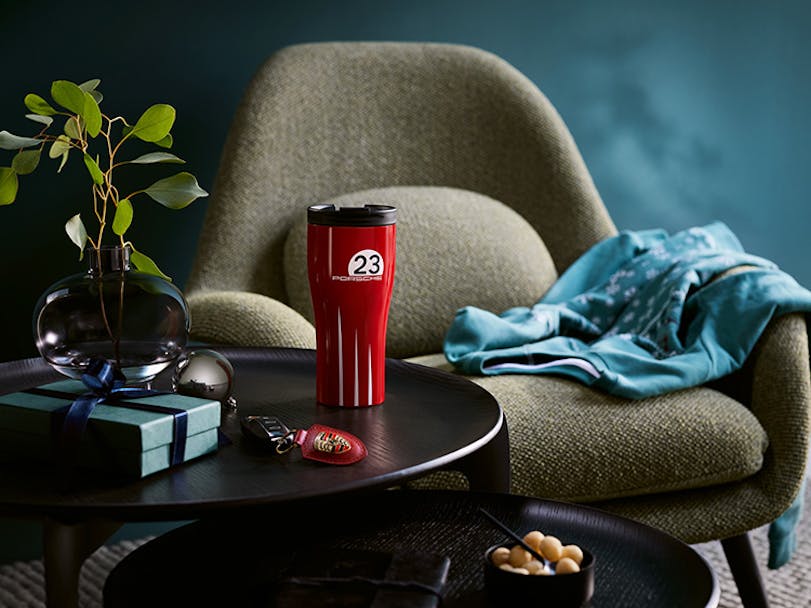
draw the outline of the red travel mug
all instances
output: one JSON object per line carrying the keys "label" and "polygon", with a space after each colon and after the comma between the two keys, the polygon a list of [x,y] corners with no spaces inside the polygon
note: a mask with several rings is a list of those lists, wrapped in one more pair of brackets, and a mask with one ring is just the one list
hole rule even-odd
{"label": "red travel mug", "polygon": [[386,333],[395,269],[396,208],[390,206],[376,205],[337,208],[330,204],[308,207],[308,274],[316,328],[316,393],[318,402],[327,405],[359,407],[381,404],[385,398],[385,363]]}

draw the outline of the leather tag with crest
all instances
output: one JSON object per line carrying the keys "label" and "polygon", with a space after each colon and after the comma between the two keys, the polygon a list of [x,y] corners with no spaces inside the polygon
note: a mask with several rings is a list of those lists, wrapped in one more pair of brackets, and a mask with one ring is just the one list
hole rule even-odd
{"label": "leather tag with crest", "polygon": [[306,430],[298,430],[295,435],[294,442],[300,446],[303,457],[308,459],[335,465],[346,465],[355,463],[366,457],[367,449],[363,442],[355,436],[345,431],[318,424],[314,424]]}

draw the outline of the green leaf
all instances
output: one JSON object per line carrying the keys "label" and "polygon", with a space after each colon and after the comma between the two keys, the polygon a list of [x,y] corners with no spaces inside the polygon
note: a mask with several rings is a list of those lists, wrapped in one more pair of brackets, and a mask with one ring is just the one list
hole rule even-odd
{"label": "green leaf", "polygon": [[62,173],[61,172],[65,165],[68,159],[69,153],[69,151],[65,151],[62,156],[62,159],[58,168],[58,173]]}
{"label": "green leaf", "polygon": [[70,218],[65,225],[65,229],[72,242],[75,243],[80,250],[80,260],[82,259],[87,239],[87,232],[81,218],[80,214],[77,214]]}
{"label": "green leaf", "polygon": [[133,126],[126,124],[122,127],[122,137],[127,137],[133,130]]}
{"label": "green leaf", "polygon": [[185,164],[185,161],[170,153],[160,152],[153,152],[138,157],[138,158],[128,161],[124,161],[124,163],[135,164],[171,163]]}
{"label": "green leaf", "polygon": [[82,83],[78,85],[81,90],[85,92],[89,92],[97,88],[101,81],[101,80],[97,78],[95,79],[91,79]]}
{"label": "green leaf", "polygon": [[71,147],[70,146],[70,139],[65,135],[59,135],[56,141],[53,142],[49,151],[49,157],[54,159],[60,157],[62,159],[58,168],[58,172],[61,172],[67,161]]}
{"label": "green leaf", "polygon": [[10,133],[4,130],[5,131],[0,131],[0,149],[9,150],[15,150],[41,144],[41,140],[33,138],[18,136]]}
{"label": "green leaf", "polygon": [[137,251],[133,248],[130,257],[131,262],[139,271],[161,277],[161,278],[171,281],[171,278],[162,272],[151,258]]}
{"label": "green leaf", "polygon": [[70,148],[70,139],[65,135],[59,135],[57,139],[53,142],[49,151],[49,157],[53,159],[57,158],[64,155],[69,152]]}
{"label": "green leaf", "polygon": [[78,85],[80,89],[87,93],[91,95],[97,104],[100,104],[103,99],[103,96],[101,92],[96,90],[96,87],[101,83],[100,79],[92,79]]}
{"label": "green leaf", "polygon": [[133,217],[133,208],[129,199],[126,198],[119,201],[116,210],[112,225],[112,229],[115,234],[120,236],[124,234],[131,225]]}
{"label": "green leaf", "polygon": [[24,102],[27,108],[38,115],[51,116],[57,114],[57,111],[45,100],[37,94],[30,93],[24,98]]}
{"label": "green leaf", "polygon": [[162,147],[168,149],[172,147],[173,143],[173,137],[171,133],[169,133],[162,139],[158,141],[154,142],[157,146]]}
{"label": "green leaf", "polygon": [[64,131],[67,136],[73,139],[81,139],[81,132],[83,128],[83,120],[78,116],[70,116],[66,121],[64,128]]}
{"label": "green leaf", "polygon": [[38,166],[41,154],[41,149],[40,148],[33,150],[22,150],[12,159],[12,169],[19,175],[26,175],[32,173]]}
{"label": "green leaf", "polygon": [[100,109],[97,102],[91,94],[85,91],[84,95],[85,99],[84,108],[82,115],[84,118],[86,124],[87,132],[91,137],[96,137],[100,131],[102,123],[102,119]]}
{"label": "green leaf", "polygon": [[26,114],[25,117],[33,121],[49,126],[53,123],[53,119],[49,116],[42,115],[38,114]]}
{"label": "green leaf", "polygon": [[209,194],[199,186],[195,177],[187,172],[182,172],[173,176],[159,180],[147,188],[144,192],[156,201],[168,208],[173,209],[180,209],[185,207],[199,197],[204,197]]}
{"label": "green leaf", "polygon": [[164,139],[169,133],[174,123],[176,114],[175,109],[171,106],[167,104],[155,104],[146,110],[141,116],[133,127],[132,134],[144,141],[149,142],[156,142]]}
{"label": "green leaf", "polygon": [[93,181],[96,185],[100,185],[104,182],[104,178],[103,174],[98,165],[96,161],[91,158],[87,153],[84,153],[84,162],[90,174]]}
{"label": "green leaf", "polygon": [[8,167],[0,167],[0,205],[7,205],[13,203],[16,197],[18,186],[18,179],[17,175],[13,169]]}
{"label": "green leaf", "polygon": [[99,104],[103,101],[104,98],[102,93],[96,90],[92,90],[88,92],[98,105]]}
{"label": "green leaf", "polygon": [[85,92],[74,83],[66,80],[60,80],[52,82],[51,95],[55,102],[77,115],[83,114],[85,101]]}

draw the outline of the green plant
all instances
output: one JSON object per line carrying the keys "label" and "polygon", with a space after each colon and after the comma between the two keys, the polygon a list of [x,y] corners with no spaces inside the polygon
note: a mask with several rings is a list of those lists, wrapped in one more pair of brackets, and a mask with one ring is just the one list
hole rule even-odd
{"label": "green plant", "polygon": [[[99,79],[93,79],[78,85],[66,80],[53,81],[50,93],[56,108],[39,95],[30,93],[24,97],[24,104],[31,113],[25,117],[43,126],[34,137],[23,137],[0,130],[0,149],[16,151],[10,167],[0,167],[0,205],[10,204],[16,199],[20,177],[35,172],[45,148],[49,157],[59,161],[58,172],[64,167],[71,153],[79,153],[92,181],[93,212],[99,225],[95,238],[89,236],[80,212],[70,218],[64,226],[68,236],[80,249],[80,260],[87,244],[98,250],[105,236],[105,228],[110,224],[122,247],[131,247],[131,261],[138,270],[167,278],[152,259],[136,249],[124,236],[133,221],[133,197],[144,194],[170,209],[180,209],[209,194],[199,186],[195,177],[186,171],[159,180],[147,187],[122,196],[114,182],[114,172],[122,166],[186,162],[167,151],[153,151],[128,160],[118,160],[123,143],[137,139],[168,150],[173,144],[172,128],[176,115],[175,108],[166,104],[151,105],[132,125],[121,116],[109,117],[99,107],[104,96],[98,91]],[[63,132],[56,135],[47,133],[54,126]],[[101,148],[101,154],[91,149],[91,143]],[[107,215],[112,209],[112,222]]]}

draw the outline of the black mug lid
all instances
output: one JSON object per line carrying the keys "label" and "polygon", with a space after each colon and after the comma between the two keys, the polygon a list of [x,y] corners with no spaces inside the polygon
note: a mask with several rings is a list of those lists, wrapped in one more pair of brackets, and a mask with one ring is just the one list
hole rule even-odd
{"label": "black mug lid", "polygon": [[336,226],[381,226],[396,224],[396,208],[392,206],[368,204],[361,207],[342,207],[338,208],[333,204],[321,204],[308,207],[308,223],[317,225]]}

